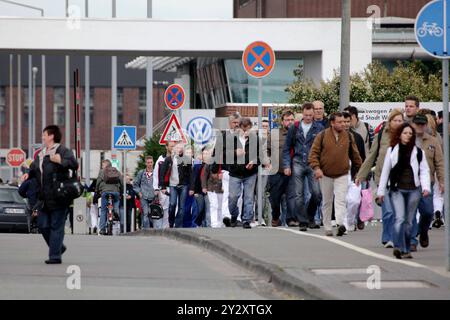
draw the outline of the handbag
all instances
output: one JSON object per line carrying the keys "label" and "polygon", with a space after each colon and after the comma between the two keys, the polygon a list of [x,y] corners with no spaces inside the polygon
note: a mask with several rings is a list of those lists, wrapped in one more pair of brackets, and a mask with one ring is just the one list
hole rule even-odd
{"label": "handbag", "polygon": [[149,205],[149,210],[148,217],[152,219],[156,219],[157,220],[163,218],[164,212],[162,207],[156,197]]}
{"label": "handbag", "polygon": [[69,179],[62,181],[58,181],[56,172],[53,175],[53,180],[56,186],[57,197],[63,199],[67,201],[72,201],[79,197],[83,194],[84,189],[82,185],[76,176],[74,171],[72,171],[72,175]]}

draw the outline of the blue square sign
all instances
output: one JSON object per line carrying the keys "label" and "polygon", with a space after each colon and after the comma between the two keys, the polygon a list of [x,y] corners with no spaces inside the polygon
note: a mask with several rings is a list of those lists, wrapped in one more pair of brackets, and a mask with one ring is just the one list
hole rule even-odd
{"label": "blue square sign", "polygon": [[114,149],[123,150],[132,150],[136,149],[136,127],[134,126],[115,126],[113,129],[113,147]]}

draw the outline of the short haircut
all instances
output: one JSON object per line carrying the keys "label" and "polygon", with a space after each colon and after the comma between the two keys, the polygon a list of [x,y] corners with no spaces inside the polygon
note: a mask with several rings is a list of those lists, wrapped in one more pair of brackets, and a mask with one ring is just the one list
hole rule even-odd
{"label": "short haircut", "polygon": [[281,117],[282,121],[283,121],[285,117],[294,116],[294,113],[292,111],[288,110],[284,111]]}
{"label": "short haircut", "polygon": [[443,111],[442,110],[438,112],[438,118],[441,119],[443,118]]}
{"label": "short haircut", "polygon": [[151,156],[146,156],[145,159],[146,163],[147,161],[148,160],[152,160],[153,162],[153,157]]}
{"label": "short haircut", "polygon": [[329,120],[331,121],[335,121],[337,117],[342,117],[344,116],[342,112],[335,112],[331,114]]}
{"label": "short haircut", "polygon": [[229,118],[229,122],[230,121],[238,119],[241,119],[241,116],[239,112],[235,112],[233,113],[227,118]]}
{"label": "short haircut", "polygon": [[409,100],[411,101],[415,101],[416,107],[419,108],[420,106],[420,102],[419,98],[413,95],[410,95],[405,98],[405,102]]}
{"label": "short haircut", "polygon": [[251,119],[247,117],[244,117],[240,119],[240,121],[239,126],[242,127],[242,126],[246,127],[250,126],[251,128],[253,125]]}
{"label": "short haircut", "polygon": [[317,100],[313,102],[313,105],[319,104],[320,106],[324,108],[325,106],[323,102],[319,100]]}
{"label": "short haircut", "polygon": [[418,111],[418,115],[419,114],[423,115],[432,114],[432,110],[430,109],[426,109],[427,108],[423,109],[421,109]]}
{"label": "short haircut", "polygon": [[358,119],[358,109],[356,107],[352,106],[349,106],[343,110],[347,112],[351,115],[355,115]]}
{"label": "short haircut", "polygon": [[352,114],[346,111],[345,111],[343,112],[342,113],[344,118],[347,119],[351,118],[352,115],[350,115]]}
{"label": "short haircut", "polygon": [[302,107],[302,111],[309,110],[314,110],[314,104],[309,102],[305,102],[307,103],[304,103]]}
{"label": "short haircut", "polygon": [[62,136],[61,131],[59,127],[55,125],[48,125],[43,131],[43,132],[47,132],[48,135],[53,135],[54,137],[54,142],[56,143],[60,143],[61,141]]}
{"label": "short haircut", "polygon": [[265,119],[261,121],[264,123],[269,123],[269,120]]}
{"label": "short haircut", "polygon": [[102,161],[102,164],[107,164],[108,166],[112,166],[112,164],[110,160],[106,159]]}

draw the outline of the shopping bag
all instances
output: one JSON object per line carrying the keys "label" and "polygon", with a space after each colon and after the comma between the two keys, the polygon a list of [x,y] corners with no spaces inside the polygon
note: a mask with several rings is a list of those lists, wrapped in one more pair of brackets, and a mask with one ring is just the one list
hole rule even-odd
{"label": "shopping bag", "polygon": [[362,190],[361,193],[361,201],[360,216],[360,220],[364,222],[372,220],[374,217],[373,199],[372,194],[371,188],[367,188],[369,189]]}
{"label": "shopping bag", "polygon": [[357,186],[354,182],[349,185],[347,196],[347,213],[346,224],[349,228],[350,227],[354,226],[357,214],[358,214],[361,202],[361,186]]}

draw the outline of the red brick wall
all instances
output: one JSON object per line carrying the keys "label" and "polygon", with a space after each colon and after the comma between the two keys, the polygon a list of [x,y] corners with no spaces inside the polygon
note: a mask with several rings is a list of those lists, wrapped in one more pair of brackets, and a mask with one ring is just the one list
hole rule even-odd
{"label": "red brick wall", "polygon": [[[91,149],[104,150],[111,150],[111,88],[94,88],[94,121],[91,130]],[[138,130],[138,138],[142,137],[145,133],[145,126],[139,127],[139,88],[123,88],[124,100],[124,122],[128,125],[137,126]],[[153,113],[154,125],[160,121],[168,111],[165,109],[163,100],[164,88],[153,88]],[[9,91],[9,87],[5,87],[5,101],[6,105],[5,114],[6,118],[5,125],[0,127],[1,137],[0,148],[9,148],[9,104],[10,100]],[[41,125],[42,121],[41,114],[42,110],[41,95],[41,87],[36,87],[36,142],[40,143],[41,139]],[[53,87],[47,87],[47,96],[46,100],[47,110],[46,125],[54,124],[53,96],[54,92]],[[23,104],[27,101],[28,97],[24,95],[22,90],[22,105],[21,109],[22,115],[22,141],[21,146],[24,150],[28,148],[28,126],[25,126],[25,120],[23,116]],[[75,129],[73,104],[74,100],[73,95],[73,87],[70,90],[70,106],[71,118],[70,123],[71,147],[75,148]],[[13,87],[14,125],[14,147],[17,143],[17,88]],[[85,120],[83,111],[84,97],[84,92],[82,88],[80,93],[81,99],[80,109],[81,113],[81,126],[82,148],[84,148]],[[61,126],[61,130],[63,134],[62,142],[65,142],[65,126]]]}

